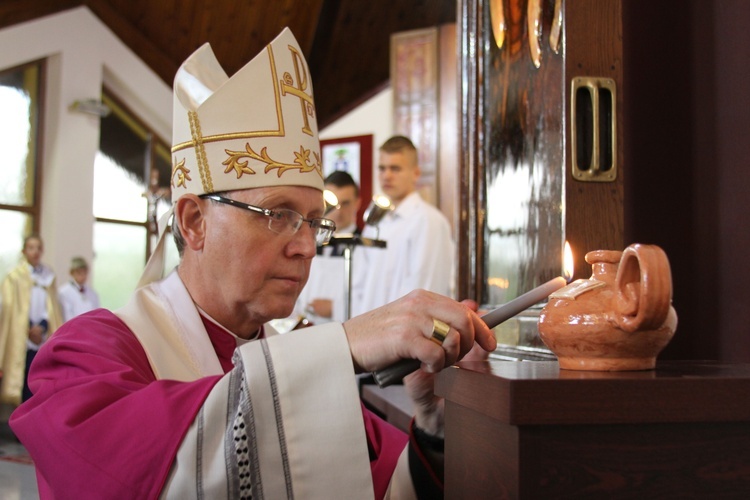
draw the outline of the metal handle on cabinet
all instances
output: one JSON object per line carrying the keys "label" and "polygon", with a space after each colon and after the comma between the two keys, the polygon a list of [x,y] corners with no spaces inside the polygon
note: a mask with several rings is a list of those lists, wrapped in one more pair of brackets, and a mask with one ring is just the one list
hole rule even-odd
{"label": "metal handle on cabinet", "polygon": [[615,81],[609,78],[589,77],[574,77],[571,84],[571,133],[572,155],[572,172],[574,179],[586,182],[611,182],[617,178],[617,147],[616,86]]}

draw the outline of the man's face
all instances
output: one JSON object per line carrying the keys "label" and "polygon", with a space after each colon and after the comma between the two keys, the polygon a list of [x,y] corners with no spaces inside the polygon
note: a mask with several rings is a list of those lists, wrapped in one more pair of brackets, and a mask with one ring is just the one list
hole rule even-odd
{"label": "man's face", "polygon": [[336,195],[340,208],[332,210],[326,217],[336,222],[337,230],[343,229],[356,223],[357,213],[360,207],[361,202],[360,197],[356,194],[356,190],[354,186],[349,186],[339,187],[329,183],[325,187]]}
{"label": "man's face", "polygon": [[41,241],[37,238],[29,238],[26,242],[24,248],[22,252],[25,258],[29,264],[35,267],[41,262],[41,258],[43,253],[43,245]]}
{"label": "man's face", "polygon": [[[317,254],[313,229],[305,222],[295,234],[280,234],[269,229],[269,216],[207,200],[202,200],[205,205],[205,238],[199,256],[199,286],[204,288],[198,304],[223,325],[240,333],[239,329],[252,322],[264,323],[272,319],[286,317],[292,312],[296,300],[308,278],[311,260]],[[229,192],[227,197],[252,205],[272,210],[282,208],[296,211],[307,219],[322,217],[324,210],[323,196],[319,190],[306,187],[268,187]]]}
{"label": "man's face", "polygon": [[403,151],[390,153],[381,150],[379,156],[378,175],[381,189],[386,196],[390,199],[393,204],[398,205],[402,200],[416,189],[416,184],[420,173],[417,163],[416,154],[412,151]]}

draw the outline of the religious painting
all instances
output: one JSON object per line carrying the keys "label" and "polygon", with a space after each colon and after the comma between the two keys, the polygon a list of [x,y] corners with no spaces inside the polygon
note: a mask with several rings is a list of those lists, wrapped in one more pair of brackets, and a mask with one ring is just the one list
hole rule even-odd
{"label": "religious painting", "polygon": [[321,140],[321,149],[323,176],[326,177],[335,171],[344,171],[350,174],[359,187],[362,204],[357,220],[361,221],[369,200],[372,195],[373,134]]}
{"label": "religious painting", "polygon": [[438,144],[439,112],[439,29],[434,27],[425,29],[396,33],[391,36],[391,77],[393,93],[394,132],[409,137],[417,148],[421,175],[417,187],[424,199],[436,205],[437,197]]}

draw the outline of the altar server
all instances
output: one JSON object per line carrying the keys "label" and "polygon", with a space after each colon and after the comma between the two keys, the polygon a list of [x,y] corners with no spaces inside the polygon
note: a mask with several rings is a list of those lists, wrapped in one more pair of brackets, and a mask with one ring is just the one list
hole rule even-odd
{"label": "altar server", "polygon": [[101,305],[98,294],[88,283],[89,269],[88,264],[84,258],[80,257],[75,257],[71,259],[70,271],[70,279],[58,289],[58,293],[59,301],[62,309],[64,321],[68,321],[74,317],[97,308]]}
{"label": "altar server", "polygon": [[393,207],[376,226],[366,225],[363,231],[363,237],[376,238],[386,241],[386,248],[366,247],[358,250],[354,258],[352,301],[352,315],[360,314],[393,301],[416,289],[424,289],[452,297],[454,287],[455,247],[449,222],[437,208],[422,199],[416,187],[421,174],[418,157],[418,151],[410,139],[404,136],[392,136],[379,147],[378,177],[381,189]]}

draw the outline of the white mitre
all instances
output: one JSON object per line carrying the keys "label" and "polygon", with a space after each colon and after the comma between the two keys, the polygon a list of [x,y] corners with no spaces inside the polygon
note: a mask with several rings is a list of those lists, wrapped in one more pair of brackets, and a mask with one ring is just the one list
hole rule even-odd
{"label": "white mitre", "polygon": [[[292,32],[286,27],[275,39],[231,78],[226,75],[208,43],[199,48],[181,65],[174,79],[172,162],[171,190],[173,205],[181,196],[190,193],[195,195],[270,186],[301,186],[324,190],[318,132],[311,78],[306,60]],[[171,210],[160,221],[161,234],[158,244],[145,269],[138,286],[160,279],[164,269],[164,229]]]}
{"label": "white mitre", "polygon": [[311,81],[307,64],[296,40],[287,27],[280,35],[230,79],[218,63],[209,44],[205,44],[189,57],[178,70],[174,83],[173,140],[172,155],[173,169],[171,183],[173,202],[186,193],[200,194],[268,186],[306,186],[324,190],[317,125]]}

